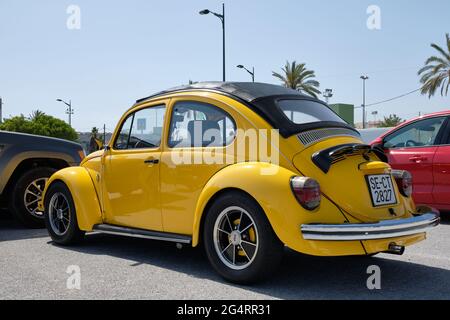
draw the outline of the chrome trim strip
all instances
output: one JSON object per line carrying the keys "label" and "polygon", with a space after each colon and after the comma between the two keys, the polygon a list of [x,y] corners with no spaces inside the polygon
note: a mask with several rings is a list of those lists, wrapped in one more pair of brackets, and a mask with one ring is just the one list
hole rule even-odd
{"label": "chrome trim strip", "polygon": [[440,215],[433,212],[429,212],[414,217],[402,219],[386,220],[376,223],[345,224],[305,224],[301,225],[301,232],[304,239],[309,240],[346,241],[380,239],[397,237],[422,233],[433,227],[439,225]]}
{"label": "chrome trim strip", "polygon": [[94,225],[93,229],[94,231],[109,234],[141,238],[173,242],[189,244],[191,243],[191,238],[190,236],[168,233],[153,231],[131,228],[117,226],[105,224],[101,224],[97,225]]}

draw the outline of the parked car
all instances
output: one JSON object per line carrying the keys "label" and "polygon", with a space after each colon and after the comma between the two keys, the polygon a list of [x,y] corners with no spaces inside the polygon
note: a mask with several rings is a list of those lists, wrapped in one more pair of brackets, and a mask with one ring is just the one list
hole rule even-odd
{"label": "parked car", "polygon": [[361,140],[365,143],[368,144],[380,136],[392,129],[392,127],[387,127],[385,128],[376,128],[358,129],[358,130],[361,136]]}
{"label": "parked car", "polygon": [[197,246],[202,242],[210,263],[220,275],[233,282],[246,283],[259,280],[275,270],[281,259],[285,245],[304,254],[324,256],[371,255],[381,252],[402,254],[404,247],[425,239],[425,230],[440,223],[438,215],[426,207],[416,208],[410,196],[410,178],[405,171],[392,171],[388,164],[380,160],[385,154],[362,143],[359,133],[322,102],[285,87],[258,83],[213,83],[196,84],[170,90],[139,100],[121,118],[110,142],[104,149],[88,155],[78,167],[65,168],[52,175],[45,188],[43,201],[46,225],[53,242],[67,246],[82,239],[86,231],[92,231],[170,241]]}
{"label": "parked car", "polygon": [[44,227],[43,211],[36,210],[46,182],[51,175],[58,170],[70,166],[79,165],[84,156],[81,146],[75,143],[65,140],[20,133],[0,131],[0,203],[2,207],[9,207],[10,212],[21,222],[28,227]]}
{"label": "parked car", "polygon": [[413,191],[413,197],[416,203],[429,205],[443,211],[450,211],[450,111],[443,111],[422,116],[405,122],[374,140],[371,144],[384,150],[390,164],[395,169],[400,169],[407,170],[412,174],[414,186]]}

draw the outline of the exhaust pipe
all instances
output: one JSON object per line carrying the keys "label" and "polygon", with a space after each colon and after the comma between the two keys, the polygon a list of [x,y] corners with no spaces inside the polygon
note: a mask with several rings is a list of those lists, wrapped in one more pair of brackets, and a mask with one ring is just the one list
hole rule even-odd
{"label": "exhaust pipe", "polygon": [[406,248],[402,245],[398,245],[395,243],[390,243],[387,251],[385,252],[388,253],[398,255],[402,255],[404,253],[405,249]]}

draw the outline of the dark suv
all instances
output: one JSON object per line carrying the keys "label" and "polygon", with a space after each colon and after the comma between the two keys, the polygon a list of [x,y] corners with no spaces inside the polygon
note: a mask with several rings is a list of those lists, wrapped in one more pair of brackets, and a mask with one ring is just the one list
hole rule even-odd
{"label": "dark suv", "polygon": [[28,227],[44,227],[43,213],[37,210],[38,201],[41,199],[41,194],[48,178],[56,171],[65,167],[79,165],[85,155],[81,145],[70,141],[48,137],[12,132],[0,131],[0,204],[3,208],[7,207],[18,220]]}

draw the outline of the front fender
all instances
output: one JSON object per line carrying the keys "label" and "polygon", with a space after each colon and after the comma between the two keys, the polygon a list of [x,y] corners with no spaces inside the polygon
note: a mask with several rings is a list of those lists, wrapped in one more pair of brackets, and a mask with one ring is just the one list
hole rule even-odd
{"label": "front fender", "polygon": [[[345,218],[336,206],[322,196],[322,203],[315,211],[309,211],[301,207],[292,193],[290,185],[290,178],[299,174],[285,168],[268,163],[256,162],[246,162],[228,166],[214,175],[205,186],[198,200],[194,218],[192,246],[196,246],[199,241],[200,226],[206,206],[211,198],[219,191],[230,188],[239,189],[246,192],[256,200],[264,211],[275,233],[283,243],[295,250],[307,253],[317,253],[314,242],[304,240],[301,235],[300,225],[308,222],[313,223],[319,219],[325,223],[344,223]],[[359,243],[350,245],[356,245],[355,250],[361,250]]]}
{"label": "front fender", "polygon": [[85,167],[69,167],[58,171],[51,176],[47,183],[43,193],[43,199],[40,205],[42,207],[45,202],[46,192],[51,184],[57,181],[61,181],[69,188],[74,202],[78,223],[80,230],[88,231],[92,231],[93,225],[102,223],[102,217],[99,199],[88,171]]}

